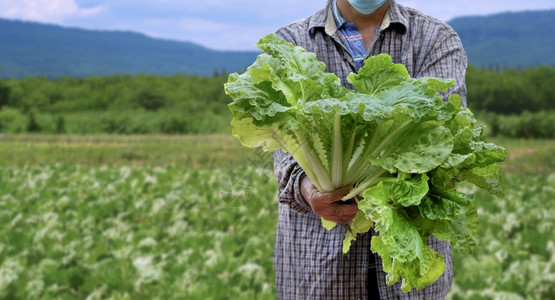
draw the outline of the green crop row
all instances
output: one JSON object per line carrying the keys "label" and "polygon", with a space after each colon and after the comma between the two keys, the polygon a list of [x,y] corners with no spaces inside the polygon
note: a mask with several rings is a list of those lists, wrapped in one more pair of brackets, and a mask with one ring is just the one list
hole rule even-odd
{"label": "green crop row", "polygon": [[478,230],[479,247],[470,255],[453,257],[455,270],[454,285],[449,295],[449,299],[481,299],[485,300],[496,299],[555,299],[555,243],[552,236],[555,228],[555,173],[550,175],[522,178],[516,175],[507,176],[506,181],[507,194],[503,199],[497,199],[486,193],[478,191],[475,198],[478,210],[480,224]]}
{"label": "green crop row", "polygon": [[55,166],[4,168],[0,170],[0,289],[0,299],[270,299],[276,296],[273,284],[272,253],[276,216],[276,186],[269,171],[255,168],[239,168],[229,172],[214,170],[188,170],[181,168],[84,167],[59,165]]}
{"label": "green crop row", "polygon": [[[263,168],[240,167],[230,171],[215,169],[187,169],[175,166],[156,167],[45,165],[41,166],[3,167],[0,172],[0,299],[275,299],[272,255],[277,217],[276,184],[271,171]],[[478,191],[476,200],[480,216],[479,247],[473,254],[465,256],[454,255],[455,281],[449,299],[554,299],[555,293],[552,283],[555,277],[555,246],[552,239],[555,224],[553,200],[555,196],[555,175],[523,178],[514,173],[506,176],[507,196],[502,200]]]}

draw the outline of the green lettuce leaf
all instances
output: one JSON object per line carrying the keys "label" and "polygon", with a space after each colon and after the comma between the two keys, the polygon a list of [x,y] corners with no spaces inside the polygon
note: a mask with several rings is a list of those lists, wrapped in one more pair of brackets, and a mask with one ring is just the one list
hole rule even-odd
{"label": "green lettuce leaf", "polygon": [[429,191],[428,181],[429,177],[425,174],[421,174],[411,177],[407,174],[399,173],[397,179],[382,183],[389,187],[389,197],[396,206],[400,205],[404,207],[419,205],[424,197]]}
{"label": "green lettuce leaf", "polygon": [[403,81],[410,79],[409,73],[403,65],[399,64],[393,64],[390,56],[386,55],[379,55],[374,57],[370,57],[365,63],[365,65],[359,70],[358,74],[352,73],[347,78],[349,83],[350,83],[355,87],[358,92],[366,94],[373,95],[383,90],[396,87]]}
{"label": "green lettuce leaf", "polygon": [[359,208],[375,222],[375,230],[380,234],[372,238],[371,250],[382,257],[384,270],[388,273],[386,279],[388,284],[393,284],[402,278],[402,291],[407,292],[414,288],[421,289],[437,280],[444,270],[443,256],[435,252],[427,246],[426,240],[429,236],[420,231],[410,220],[411,218],[403,208],[394,206],[389,197],[390,189],[381,181],[375,186],[367,190],[364,194],[364,199],[359,202]]}
{"label": "green lettuce leaf", "polygon": [[355,217],[349,225],[349,229],[346,233],[343,243],[343,253],[347,253],[352,243],[352,242],[356,240],[358,234],[368,232],[372,228],[373,224],[372,220],[368,219],[365,214],[360,210]]}
{"label": "green lettuce leaf", "polygon": [[447,219],[436,221],[434,225],[431,233],[438,238],[442,240],[446,240],[450,242],[452,247],[462,254],[470,254],[477,245],[477,237],[478,219],[477,210],[474,204],[470,202],[465,212],[452,219]]}
{"label": "green lettuce leaf", "polygon": [[434,220],[438,219],[453,220],[457,219],[459,215],[464,214],[472,201],[472,197],[473,196],[453,191],[446,191],[434,188],[432,188],[425,198],[420,206],[418,206],[421,215],[429,219]]}
{"label": "green lettuce leaf", "polygon": [[[470,253],[476,245],[477,213],[471,195],[457,192],[457,184],[465,180],[501,198],[504,189],[499,164],[507,155],[505,148],[486,141],[482,127],[475,128],[476,120],[471,111],[463,105],[459,95],[453,94],[444,102],[439,92],[446,92],[454,80],[437,78],[411,78],[405,67],[394,63],[386,53],[368,58],[357,74],[350,74],[347,79],[357,91],[344,88],[336,75],[325,72],[326,67],[315,55],[280,39],[274,34],[268,34],[256,44],[263,52],[243,74],[231,74],[225,86],[225,93],[233,100],[229,105],[233,118],[231,125],[233,134],[247,147],[260,147],[266,151],[280,150],[290,153],[319,191],[330,192],[346,186],[354,187],[342,200],[355,198],[361,211],[350,224],[343,243],[343,251],[347,252],[358,234],[368,232],[372,226],[378,235],[373,237],[371,249],[382,257],[389,285],[402,279],[402,290],[407,292],[414,288],[420,289],[434,282],[444,271],[443,257],[428,247],[426,242],[430,236],[449,241],[460,253]],[[322,219],[322,225],[330,230],[336,224]]]}
{"label": "green lettuce leaf", "polygon": [[463,170],[458,176],[459,181],[467,181],[472,183],[479,187],[484,189],[490,193],[498,197],[504,197],[504,185],[501,179],[501,168],[496,164],[491,164],[484,167],[477,167],[469,169]]}

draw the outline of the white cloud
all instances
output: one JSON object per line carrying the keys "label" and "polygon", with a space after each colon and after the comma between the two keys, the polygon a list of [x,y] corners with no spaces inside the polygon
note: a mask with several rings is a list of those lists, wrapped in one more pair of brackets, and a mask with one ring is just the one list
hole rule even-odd
{"label": "white cloud", "polygon": [[16,1],[10,0],[0,0],[0,17],[33,21],[58,23],[68,17],[84,17],[98,14],[103,8],[99,6],[90,8],[80,8],[74,0],[20,0]]}

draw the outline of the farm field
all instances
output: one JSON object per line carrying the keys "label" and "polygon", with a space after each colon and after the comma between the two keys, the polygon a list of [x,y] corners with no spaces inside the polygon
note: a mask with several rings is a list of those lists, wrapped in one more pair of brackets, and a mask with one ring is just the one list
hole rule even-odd
{"label": "farm field", "polygon": [[[150,135],[137,136],[3,135],[0,139],[0,299],[276,299],[273,276],[272,255],[277,217],[277,184],[273,176],[270,154],[243,148],[233,137],[225,135],[179,136]],[[555,242],[552,236],[555,231],[555,140],[529,140],[489,139],[509,149],[509,157],[503,165],[508,195],[502,200],[478,191],[476,197],[480,217],[479,238],[480,246],[473,254],[465,256],[454,254],[455,280],[449,299],[555,299]],[[471,185],[462,188],[473,190]]]}

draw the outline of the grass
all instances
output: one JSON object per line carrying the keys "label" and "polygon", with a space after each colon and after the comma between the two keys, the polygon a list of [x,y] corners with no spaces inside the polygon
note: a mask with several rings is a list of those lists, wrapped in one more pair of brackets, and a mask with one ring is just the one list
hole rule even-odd
{"label": "grass", "polygon": [[508,158],[500,165],[506,173],[515,173],[522,176],[539,175],[547,175],[555,173],[555,140],[514,139],[500,138],[489,138],[488,141],[495,143],[504,147],[508,150]]}
{"label": "grass", "polygon": [[44,135],[23,134],[19,135],[0,135],[0,166],[18,166],[40,164],[57,164],[104,165],[129,165],[134,166],[157,165],[161,166],[170,165],[176,165],[191,168],[233,168],[253,162],[262,163],[269,167],[270,153],[264,153],[260,150],[248,149],[242,146],[237,139],[229,135],[134,135],[130,136],[122,135]]}
{"label": "grass", "polygon": [[[175,165],[190,168],[234,168],[248,164],[272,168],[271,154],[263,152],[259,149],[250,149],[242,146],[236,138],[230,135],[44,135],[22,134],[20,135],[0,135],[0,166],[18,166],[38,164],[57,164],[104,165],[158,166]],[[501,165],[505,172],[526,176],[538,174],[548,175],[555,172],[555,160],[552,155],[555,151],[555,140],[538,140],[490,138],[489,141],[505,147],[508,151],[508,158]]]}

